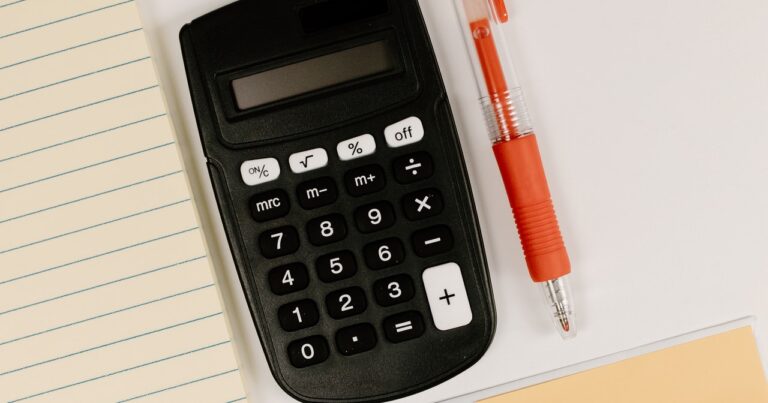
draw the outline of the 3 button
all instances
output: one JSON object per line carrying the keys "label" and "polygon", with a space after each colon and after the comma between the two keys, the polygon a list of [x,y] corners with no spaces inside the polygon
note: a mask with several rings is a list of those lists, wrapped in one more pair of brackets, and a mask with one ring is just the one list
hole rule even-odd
{"label": "3 button", "polygon": [[407,274],[402,274],[379,280],[375,282],[373,288],[374,292],[374,296],[378,304],[382,306],[389,306],[408,301],[413,298],[415,293],[413,281]]}

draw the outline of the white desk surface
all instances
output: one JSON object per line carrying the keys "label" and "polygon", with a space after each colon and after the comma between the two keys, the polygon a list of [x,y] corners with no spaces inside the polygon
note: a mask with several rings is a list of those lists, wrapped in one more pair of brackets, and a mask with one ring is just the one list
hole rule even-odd
{"label": "white desk surface", "polygon": [[[511,22],[507,32],[537,131],[559,216],[574,267],[572,282],[579,316],[579,336],[564,343],[551,327],[539,290],[529,281],[502,185],[487,141],[458,24],[448,0],[421,0],[460,131],[486,243],[498,312],[496,339],[480,362],[450,381],[401,401],[406,402],[436,401],[609,354],[748,315],[756,316],[755,330],[765,362],[768,351],[768,26],[768,2],[761,0],[663,0],[634,1],[510,0]],[[183,23],[229,2],[225,0],[138,0],[195,188],[218,270],[251,402],[289,401],[269,372],[243,298],[217,214],[199,143],[178,43],[178,32]]]}

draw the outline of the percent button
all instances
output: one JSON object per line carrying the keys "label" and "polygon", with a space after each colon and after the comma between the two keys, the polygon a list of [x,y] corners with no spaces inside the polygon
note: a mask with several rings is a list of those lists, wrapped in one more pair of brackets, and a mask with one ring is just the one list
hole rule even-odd
{"label": "percent button", "polygon": [[376,149],[376,143],[374,137],[370,134],[364,134],[338,143],[337,148],[337,153],[340,160],[345,161],[351,160],[369,155],[374,153]]}
{"label": "percent button", "polygon": [[251,160],[243,162],[240,169],[242,178],[245,184],[249,186],[254,186],[278,179],[280,175],[280,166],[278,162],[275,158],[262,158],[264,159]]}

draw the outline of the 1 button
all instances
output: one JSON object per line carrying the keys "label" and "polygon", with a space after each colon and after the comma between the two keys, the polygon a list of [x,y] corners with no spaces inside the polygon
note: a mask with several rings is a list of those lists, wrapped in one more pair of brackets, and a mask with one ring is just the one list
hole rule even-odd
{"label": "1 button", "polygon": [[347,161],[373,154],[376,149],[376,143],[374,137],[369,134],[365,134],[338,143],[337,148],[337,153],[340,160]]}
{"label": "1 button", "polygon": [[452,249],[454,242],[452,234],[450,230],[447,226],[436,226],[415,232],[412,237],[412,244],[416,255],[420,257],[428,257],[447,252]]}
{"label": "1 button", "polygon": [[415,292],[413,282],[407,274],[402,274],[376,281],[373,287],[375,299],[380,306],[390,306],[408,301],[413,298]]}
{"label": "1 button", "polygon": [[394,148],[400,147],[416,143],[422,140],[424,136],[424,131],[422,122],[419,118],[414,116],[393,124],[385,128],[384,132],[386,141],[389,147]]}
{"label": "1 button", "polygon": [[379,165],[370,165],[351,170],[345,174],[345,183],[348,193],[353,196],[360,196],[370,194],[382,190],[386,185],[386,181],[384,171]]}
{"label": "1 button", "polygon": [[295,252],[299,246],[299,239],[298,234],[295,228],[288,226],[287,226],[263,232],[259,237],[259,246],[263,256],[270,258],[274,258],[287,255]]}
{"label": "1 button", "polygon": [[358,286],[329,293],[326,299],[326,305],[330,316],[335,319],[340,319],[363,313],[367,307],[367,302],[363,290]]}
{"label": "1 button", "polygon": [[390,238],[384,240],[371,243],[365,246],[363,252],[366,263],[368,267],[374,270],[379,270],[399,264],[404,260],[404,247],[401,241],[396,238]]}
{"label": "1 button", "polygon": [[349,251],[342,251],[324,255],[318,258],[316,262],[316,266],[318,277],[324,282],[328,283],[342,280],[353,276],[357,271],[357,265],[354,255]]}
{"label": "1 button", "polygon": [[328,177],[321,178],[305,182],[301,184],[297,187],[297,195],[300,205],[305,209],[313,209],[332,204],[337,200],[338,195],[338,191],[334,180]]}
{"label": "1 button", "polygon": [[434,172],[434,167],[432,159],[426,152],[419,152],[395,159],[393,163],[394,176],[397,181],[402,184],[407,184],[426,179],[432,176]]}
{"label": "1 button", "polygon": [[306,266],[300,263],[294,263],[287,265],[281,266],[271,270],[268,275],[268,279],[272,292],[278,295],[283,295],[305,289],[309,283],[309,279]]}
{"label": "1 button", "polygon": [[240,168],[242,179],[247,186],[254,186],[275,180],[280,176],[280,166],[278,162],[275,158],[262,158],[264,159],[251,160],[243,162]]}
{"label": "1 button", "polygon": [[289,164],[292,172],[298,174],[321,168],[326,166],[328,162],[328,156],[325,150],[321,148],[317,148],[311,150],[295,153],[289,156]]}
{"label": "1 button", "polygon": [[357,228],[363,233],[369,233],[391,227],[395,221],[395,215],[394,210],[390,203],[382,201],[358,208],[354,213],[354,217]]}
{"label": "1 button", "polygon": [[345,238],[347,233],[347,227],[343,216],[336,214],[330,215],[314,219],[308,222],[306,227],[309,240],[314,245],[319,246],[328,244],[339,241]]}
{"label": "1 button", "polygon": [[372,325],[365,323],[340,329],[336,334],[336,342],[339,352],[343,355],[348,356],[368,351],[374,348],[377,343],[376,333]]}
{"label": "1 button", "polygon": [[429,189],[411,193],[403,197],[402,201],[403,209],[406,217],[410,220],[419,220],[435,216],[441,213],[444,207],[442,196],[438,190],[434,189]]}
{"label": "1 button", "polygon": [[393,343],[398,343],[417,338],[421,336],[425,330],[424,322],[421,313],[414,311],[410,311],[391,316],[385,319],[383,325],[386,338]]}
{"label": "1 button", "polygon": [[460,268],[455,262],[428,268],[423,272],[422,276],[431,312],[435,325],[438,329],[444,331],[464,326],[470,323],[472,319],[472,314]]}
{"label": "1 button", "polygon": [[282,217],[286,215],[290,209],[290,205],[287,193],[279,188],[275,190],[266,192],[255,195],[251,198],[250,202],[251,216],[258,222],[263,222]]}
{"label": "1 button", "polygon": [[287,331],[295,331],[313,326],[319,322],[319,313],[316,304],[311,300],[307,299],[284,305],[278,309],[278,318],[282,328]]}
{"label": "1 button", "polygon": [[325,339],[321,336],[314,336],[298,340],[288,345],[288,354],[292,365],[298,368],[302,368],[321,363],[327,359],[329,355],[329,348]]}

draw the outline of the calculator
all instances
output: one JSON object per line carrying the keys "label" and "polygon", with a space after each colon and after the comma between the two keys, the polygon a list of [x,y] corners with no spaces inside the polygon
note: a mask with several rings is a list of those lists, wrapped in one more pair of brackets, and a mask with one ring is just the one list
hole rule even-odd
{"label": "calculator", "polygon": [[451,378],[475,363],[486,352],[495,331],[495,313],[489,276],[473,198],[453,117],[417,0],[241,0],[207,14],[184,26],[180,34],[188,81],[210,177],[239,278],[269,366],[276,381],[290,396],[305,402],[361,402],[389,400],[413,394]]}

